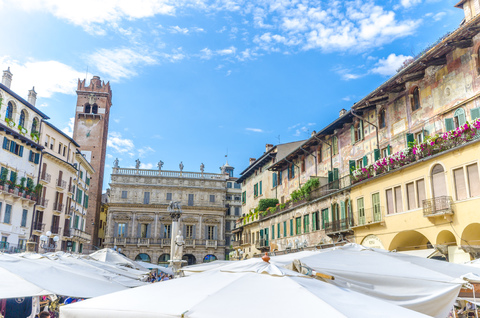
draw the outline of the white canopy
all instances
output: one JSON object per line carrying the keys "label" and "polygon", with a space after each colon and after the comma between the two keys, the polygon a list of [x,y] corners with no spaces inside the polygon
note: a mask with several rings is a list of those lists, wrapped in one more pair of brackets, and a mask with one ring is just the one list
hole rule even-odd
{"label": "white canopy", "polygon": [[61,318],[87,318],[94,317],[111,318],[134,317],[138,318],[155,317],[189,317],[194,318],[207,317],[211,318],[220,317],[238,318],[251,317],[331,317],[383,318],[387,312],[389,318],[404,317],[418,318],[427,316],[342,288],[266,263],[261,260],[254,260],[257,262],[249,263],[248,270],[230,268],[228,272],[224,271],[225,267],[191,276],[111,294],[60,307]]}
{"label": "white canopy", "polygon": [[145,267],[139,266],[136,262],[131,260],[123,255],[112,249],[108,248],[104,248],[93,253],[88,256],[98,261],[119,265],[140,270],[145,270]]}
{"label": "white canopy", "polygon": [[134,261],[140,266],[149,269],[156,269],[160,272],[166,273],[166,274],[170,275],[174,275],[174,274],[171,268],[166,267],[149,263],[148,262],[138,261]]}

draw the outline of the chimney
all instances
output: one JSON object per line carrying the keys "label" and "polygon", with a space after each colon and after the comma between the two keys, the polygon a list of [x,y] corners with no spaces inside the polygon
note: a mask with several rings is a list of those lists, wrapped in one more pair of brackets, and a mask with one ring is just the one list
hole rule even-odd
{"label": "chimney", "polygon": [[273,148],[273,145],[271,144],[266,144],[265,148],[266,147],[265,153],[266,152],[267,152]]}
{"label": "chimney", "polygon": [[348,112],[344,109],[341,109],[339,115],[339,117],[343,117],[341,116],[345,115],[346,112]]}
{"label": "chimney", "polygon": [[250,165],[254,163],[256,160],[255,158],[251,158],[250,157],[249,162]]}
{"label": "chimney", "polygon": [[35,92],[34,87],[32,89],[28,91],[28,101],[31,105],[35,106],[37,97],[37,93]]}
{"label": "chimney", "polygon": [[311,138],[312,137],[316,135],[316,131],[314,129],[311,134]]}
{"label": "chimney", "polygon": [[10,71],[10,67],[8,67],[8,69],[4,71],[3,70],[2,84],[9,88],[9,90],[11,85],[12,79],[12,73]]}

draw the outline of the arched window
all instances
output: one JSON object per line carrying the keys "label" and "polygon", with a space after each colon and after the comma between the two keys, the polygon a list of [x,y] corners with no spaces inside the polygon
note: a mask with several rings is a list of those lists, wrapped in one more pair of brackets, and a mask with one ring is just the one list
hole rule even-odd
{"label": "arched window", "polygon": [[385,128],[386,126],[386,109],[384,108],[382,108],[379,113],[379,128]]}
{"label": "arched window", "polygon": [[412,92],[411,101],[411,105],[412,111],[414,111],[420,108],[420,98],[419,91],[418,87],[415,87]]}
{"label": "arched window", "polygon": [[170,256],[171,255],[166,253],[161,255],[160,256],[158,259],[158,265],[161,265],[167,267],[169,264]]}
{"label": "arched window", "polygon": [[150,264],[151,260],[151,259],[149,255],[144,253],[141,253],[136,256],[135,261],[140,261],[149,262]]}
{"label": "arched window", "polygon": [[209,254],[205,256],[203,260],[203,263],[206,263],[211,262],[217,260],[217,257],[215,255]]}
{"label": "arched window", "polygon": [[93,114],[97,114],[98,112],[98,105],[97,104],[93,104],[92,108],[92,112]]}
{"label": "arched window", "polygon": [[455,128],[457,128],[465,124],[466,123],[466,119],[465,112],[463,108],[459,108],[455,111],[454,116],[454,120]]}
{"label": "arched window", "polygon": [[332,221],[340,220],[341,218],[340,214],[339,207],[338,203],[333,203],[332,206]]}
{"label": "arched window", "polygon": [[19,123],[18,125],[23,127],[25,126],[26,112],[25,110],[22,110],[20,116]]}
{"label": "arched window", "polygon": [[9,102],[8,103],[7,109],[6,112],[6,118],[11,119],[9,120],[13,120],[14,105],[11,101]]}
{"label": "arched window", "polygon": [[89,103],[88,103],[84,105],[86,106],[85,107],[84,112],[86,113],[90,113],[91,109],[91,107]]}
{"label": "arched window", "polygon": [[446,185],[444,169],[442,165],[438,164],[436,164],[432,169],[432,193],[434,198],[438,197],[447,196],[447,189]]}
{"label": "arched window", "polygon": [[194,255],[190,254],[185,254],[184,256],[183,254],[182,260],[183,260],[187,261],[187,265],[192,265],[196,264],[196,259]]}
{"label": "arched window", "polygon": [[36,133],[38,132],[37,128],[38,130],[38,119],[35,117],[33,120],[31,129],[31,133]]}

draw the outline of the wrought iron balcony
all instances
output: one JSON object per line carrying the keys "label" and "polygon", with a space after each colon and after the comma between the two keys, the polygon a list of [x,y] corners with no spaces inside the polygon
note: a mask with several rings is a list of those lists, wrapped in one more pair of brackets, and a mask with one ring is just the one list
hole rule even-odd
{"label": "wrought iron balcony", "polygon": [[58,226],[52,226],[51,229],[51,233],[57,235],[61,233],[61,230],[62,228]]}
{"label": "wrought iron balcony", "polygon": [[56,203],[53,208],[54,212],[61,213],[63,210],[64,204],[60,203]]}
{"label": "wrought iron balcony", "polygon": [[265,239],[261,239],[257,241],[256,240],[255,247],[259,250],[269,250],[270,246],[269,245],[269,241]]}
{"label": "wrought iron balcony", "polygon": [[311,200],[319,198],[349,186],[351,185],[351,179],[350,175],[347,175],[325,185],[319,187],[311,191],[310,196],[309,194],[308,200]]}
{"label": "wrought iron balcony", "polygon": [[357,226],[363,226],[375,223],[382,222],[384,218],[384,212],[385,210],[383,206],[376,206],[368,209],[364,209],[364,211],[357,211],[358,215],[358,224],[355,225]]}
{"label": "wrought iron balcony", "polygon": [[42,181],[48,183],[51,181],[51,175],[47,173],[42,173],[40,177],[40,181]]}
{"label": "wrought iron balcony", "polygon": [[60,180],[62,179],[57,179],[56,185],[57,187],[62,189],[66,189],[67,185],[66,181]]}
{"label": "wrought iron balcony", "polygon": [[237,240],[239,241],[234,241],[233,240],[232,245],[235,249],[235,247],[239,247],[243,244],[243,240]]}
{"label": "wrought iron balcony", "polygon": [[44,198],[38,198],[37,201],[38,206],[42,207],[43,208],[47,208],[48,206],[48,204],[49,200]]}
{"label": "wrought iron balcony", "polygon": [[45,223],[34,223],[33,226],[33,230],[36,231],[40,232],[44,232],[45,227]]}
{"label": "wrought iron balcony", "polygon": [[454,212],[452,208],[452,198],[449,196],[441,196],[439,197],[435,197],[430,199],[426,199],[422,201],[423,209],[423,213],[424,217],[430,217],[440,215],[452,215]]}
{"label": "wrought iron balcony", "polygon": [[351,227],[352,225],[353,227],[353,219],[348,217],[346,218],[329,222],[325,222],[325,232],[327,235],[330,234],[350,231]]}

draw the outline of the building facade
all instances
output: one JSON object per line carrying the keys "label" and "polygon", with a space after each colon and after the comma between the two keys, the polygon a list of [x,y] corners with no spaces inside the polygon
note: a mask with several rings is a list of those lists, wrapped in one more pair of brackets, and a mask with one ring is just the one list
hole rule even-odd
{"label": "building facade", "polygon": [[179,201],[182,207],[183,213],[179,221],[179,225],[185,240],[184,254],[183,259],[192,264],[224,259],[228,247],[225,240],[226,226],[227,181],[231,176],[227,173],[214,174],[203,172],[203,165],[200,172],[185,172],[182,165],[180,171],[172,171],[120,168],[117,161],[111,175],[110,192],[107,215],[107,227],[105,231],[105,247],[115,247],[129,258],[167,265],[170,258],[170,247],[171,239],[178,233],[171,233],[172,219],[166,209],[171,201]]}
{"label": "building facade", "polygon": [[[264,190],[262,194],[279,200],[278,205],[259,212],[257,203],[249,198],[261,195],[254,186],[260,182],[252,177],[242,175],[240,181],[251,179],[254,187],[246,187],[243,218],[236,231],[243,258],[265,251],[285,251],[292,249],[341,243],[347,240],[369,246],[401,251],[425,250],[434,248],[451,261],[461,261],[478,256],[480,220],[473,209],[478,199],[478,147],[480,107],[480,68],[479,51],[480,45],[478,0],[460,2],[457,6],[465,9],[466,17],[461,26],[413,59],[408,61],[398,73],[354,105],[350,111],[341,110],[339,117],[289,153],[271,163],[266,170],[255,169],[264,185],[269,177],[276,191]],[[260,159],[252,163],[244,173],[260,164]]]}
{"label": "building facade", "polygon": [[102,241],[98,239],[98,229],[100,222],[101,199],[102,193],[107,142],[110,108],[112,105],[112,93],[109,82],[105,83],[98,76],[94,76],[87,87],[86,80],[78,81],[77,94],[77,100],[73,136],[74,140],[80,145],[82,154],[84,154],[96,173],[91,176],[90,185],[89,205],[85,227],[85,231],[92,236],[92,244],[96,247],[101,246]]}
{"label": "building facade", "polygon": [[225,253],[225,258],[230,259],[231,254],[233,251],[234,234],[233,232],[236,226],[236,221],[240,218],[241,214],[242,207],[241,198],[242,192],[241,185],[235,181],[239,178],[234,177],[234,167],[230,166],[227,161],[226,164],[220,167],[222,174],[226,175],[227,179],[226,184],[226,205],[225,228],[225,244],[226,248]]}
{"label": "building facade", "polygon": [[2,82],[0,86],[0,136],[2,144],[0,155],[0,250],[10,252],[23,251],[27,240],[29,239],[34,211],[35,202],[37,195],[39,166],[43,147],[38,140],[43,120],[49,118],[35,107],[36,95],[34,89],[30,90],[28,101],[22,98],[10,89],[12,74],[9,69],[3,72]]}

